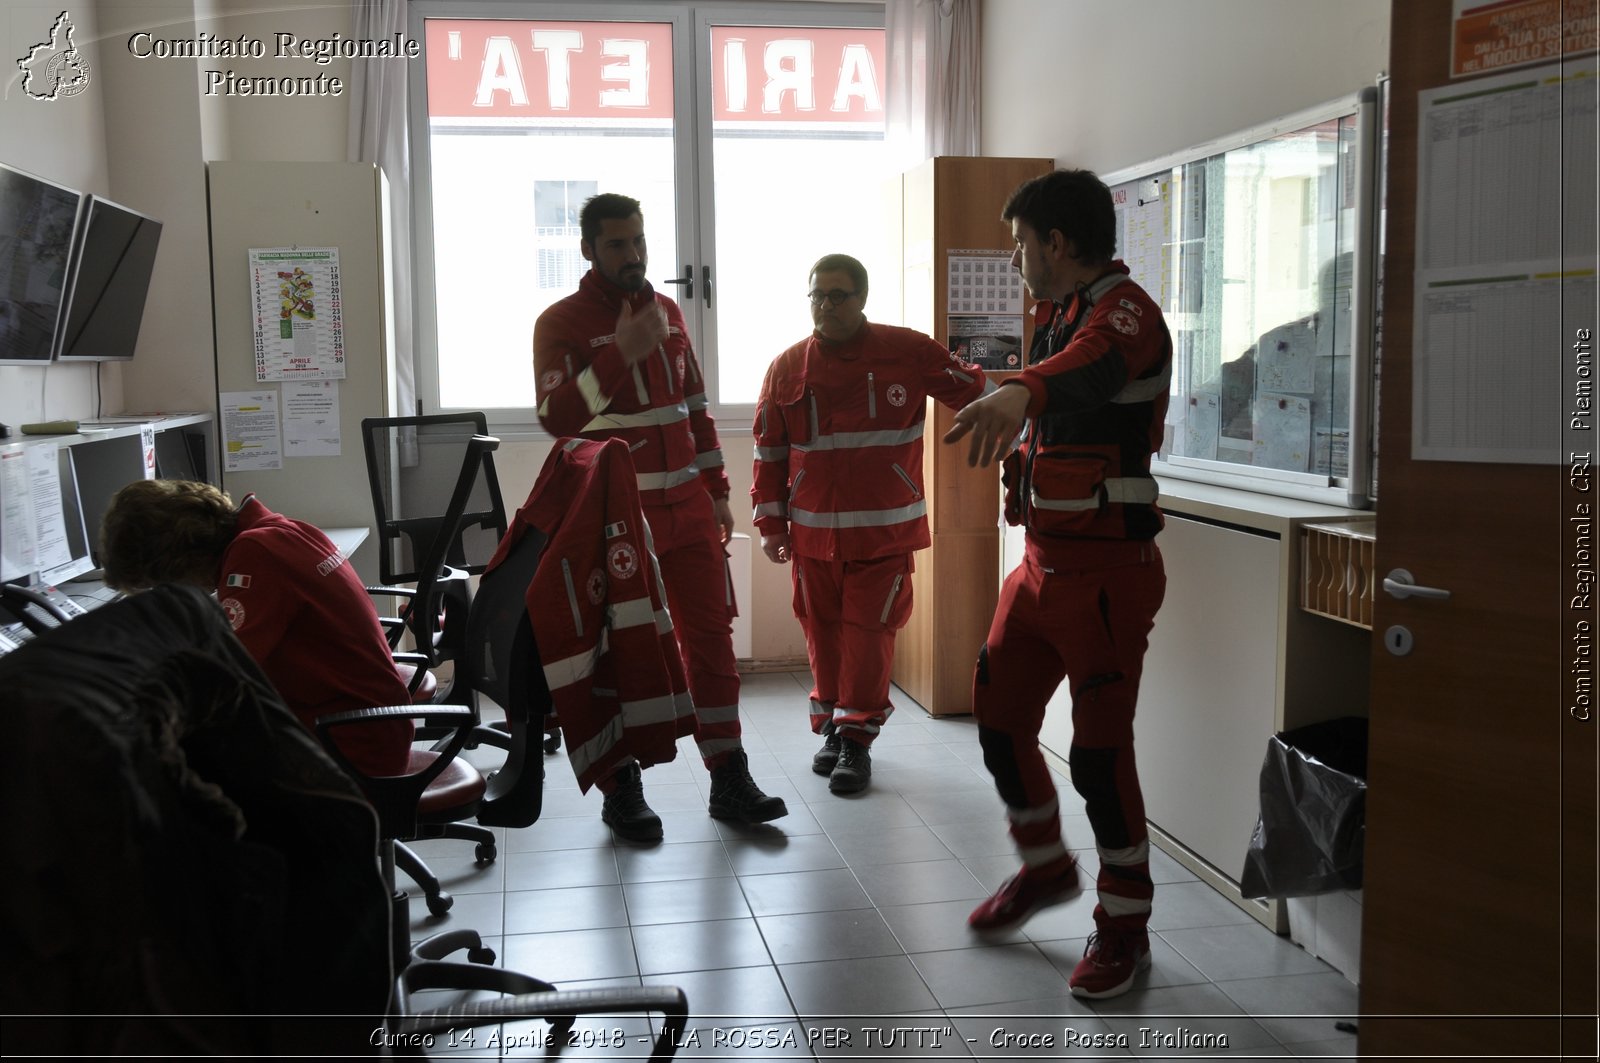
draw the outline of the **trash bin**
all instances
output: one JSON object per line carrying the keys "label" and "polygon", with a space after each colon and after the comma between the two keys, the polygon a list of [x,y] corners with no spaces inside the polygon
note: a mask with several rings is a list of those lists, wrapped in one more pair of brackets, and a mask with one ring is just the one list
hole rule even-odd
{"label": "trash bin", "polygon": [[1260,815],[1251,839],[1240,883],[1240,893],[1247,898],[1280,898],[1304,896],[1341,889],[1359,889],[1362,884],[1366,779],[1367,719],[1358,717],[1344,717],[1273,735],[1260,774]]}

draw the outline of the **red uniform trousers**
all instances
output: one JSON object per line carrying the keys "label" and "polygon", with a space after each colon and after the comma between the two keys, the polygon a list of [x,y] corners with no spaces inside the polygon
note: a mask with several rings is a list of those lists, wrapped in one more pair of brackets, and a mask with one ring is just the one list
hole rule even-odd
{"label": "red uniform trousers", "polygon": [[1152,541],[1080,540],[1040,548],[1030,537],[1024,561],[1007,578],[975,674],[974,705],[985,762],[1009,811],[1010,831],[1027,868],[1043,868],[1067,857],[1060,826],[1058,797],[1038,742],[1047,702],[1063,678],[1071,681],[1073,737],[1069,759],[1072,784],[1085,801],[1100,861],[1096,920],[1135,930],[1147,925],[1153,891],[1148,862],[1148,834],[1133,750],[1133,717],[1147,639],[1167,584],[1160,552]]}
{"label": "red uniform trousers", "polygon": [[726,556],[709,494],[698,492],[678,504],[643,507],[666,592],[666,597],[695,710],[697,747],[707,768],[714,768],[741,746],[741,729],[738,712],[740,684],[732,642],[732,619],[736,613]]}
{"label": "red uniform trousers", "polygon": [[794,610],[804,630],[815,685],[811,695],[810,724],[814,733],[821,734],[830,719],[837,731],[863,745],[870,745],[893,710],[888,695],[896,632],[906,624],[912,603],[912,554],[906,553],[863,561],[833,561],[801,556],[793,559]]}

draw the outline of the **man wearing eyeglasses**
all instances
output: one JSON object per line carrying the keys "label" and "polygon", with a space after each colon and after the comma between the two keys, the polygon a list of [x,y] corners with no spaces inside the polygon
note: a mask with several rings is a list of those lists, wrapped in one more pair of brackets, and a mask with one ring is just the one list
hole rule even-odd
{"label": "man wearing eyeglasses", "polygon": [[[738,677],[731,633],[734,606],[724,547],[733,531],[729,486],[698,363],[676,302],[655,292],[646,279],[647,247],[639,201],[623,195],[606,193],[588,198],[580,211],[581,253],[592,264],[575,293],[550,306],[538,319],[532,341],[540,423],[556,437],[617,438],[627,443],[695,708],[694,732],[699,753],[711,776],[709,811],[713,817],[751,823],[766,822],[788,814],[783,798],[764,794],[751,778],[741,739]],[[631,763],[597,785],[606,796],[601,817],[620,837],[651,843],[663,837],[662,819],[644,801],[640,765]],[[607,571],[579,572],[572,575],[593,599],[607,580],[638,578],[645,569],[630,553],[611,550]],[[623,706],[639,717],[662,711],[658,706]]]}
{"label": "man wearing eyeglasses", "polygon": [[810,726],[825,742],[813,759],[813,771],[828,776],[830,792],[847,795],[868,787],[871,771],[870,746],[893,710],[888,695],[895,633],[906,623],[911,607],[912,554],[930,544],[922,475],[922,437],[928,396],[956,410],[995,387],[979,368],[962,361],[921,332],[866,321],[867,273],[859,260],[834,253],[821,258],[811,270],[809,297],[815,332],[775,358],[766,375],[756,410],[753,499],[763,552],[775,563],[793,563],[794,610],[804,629],[815,686],[811,694]]}

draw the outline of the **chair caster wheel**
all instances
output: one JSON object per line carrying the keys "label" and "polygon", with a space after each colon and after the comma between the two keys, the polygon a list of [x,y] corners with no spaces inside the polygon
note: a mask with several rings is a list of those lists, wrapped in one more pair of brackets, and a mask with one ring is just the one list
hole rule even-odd
{"label": "chair caster wheel", "polygon": [[561,737],[559,732],[548,736],[544,740],[543,746],[544,752],[548,755],[552,755],[558,752],[561,746]]}
{"label": "chair caster wheel", "polygon": [[477,863],[481,866],[494,862],[497,855],[497,846],[492,843],[479,843],[475,848],[475,856]]}
{"label": "chair caster wheel", "polygon": [[454,898],[450,893],[442,891],[436,897],[427,897],[426,904],[430,914],[437,917],[445,915],[453,906]]}
{"label": "chair caster wheel", "polygon": [[496,953],[491,947],[468,949],[467,956],[469,962],[485,965],[494,965],[496,958]]}

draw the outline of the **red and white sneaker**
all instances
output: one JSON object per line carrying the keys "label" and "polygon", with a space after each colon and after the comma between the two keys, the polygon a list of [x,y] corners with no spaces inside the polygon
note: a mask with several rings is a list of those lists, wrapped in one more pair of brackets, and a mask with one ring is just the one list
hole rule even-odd
{"label": "red and white sneaker", "polygon": [[969,927],[980,932],[1006,930],[1019,926],[1039,910],[1065,901],[1081,892],[1076,858],[1072,857],[1063,870],[1044,874],[1024,868],[1008,880],[990,897],[971,912],[968,919]]}
{"label": "red and white sneaker", "polygon": [[1090,936],[1083,959],[1078,963],[1069,979],[1070,992],[1077,997],[1100,999],[1118,996],[1130,990],[1138,973],[1150,968],[1151,962],[1147,930],[1129,931],[1103,928]]}

